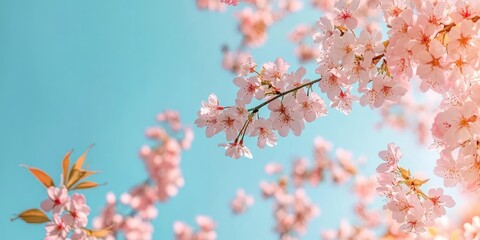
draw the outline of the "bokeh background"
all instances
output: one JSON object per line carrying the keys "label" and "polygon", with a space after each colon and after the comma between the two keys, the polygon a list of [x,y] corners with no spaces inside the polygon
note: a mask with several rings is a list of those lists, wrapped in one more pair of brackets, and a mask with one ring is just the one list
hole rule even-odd
{"label": "bokeh background", "polygon": [[[140,147],[149,143],[142,134],[146,128],[155,124],[155,115],[165,109],[174,109],[179,111],[185,123],[192,126],[201,101],[214,91],[224,105],[232,104],[237,90],[232,83],[233,76],[221,68],[221,44],[236,46],[241,41],[231,9],[224,14],[198,11],[194,0],[171,1],[161,0],[130,1],[124,0],[44,0],[0,0],[0,187],[0,227],[2,239],[44,239],[44,226],[28,225],[20,221],[10,222],[10,218],[24,209],[36,207],[46,198],[45,189],[20,164],[41,167],[58,180],[60,175],[60,161],[68,150],[75,149],[74,157],[78,157],[91,143],[96,144],[87,159],[91,169],[102,171],[92,180],[109,183],[104,186],[84,192],[92,209],[91,216],[97,215],[105,203],[105,194],[110,191],[121,194],[146,177],[143,165],[137,154]],[[329,140],[336,146],[350,150],[357,156],[365,156],[369,161],[361,169],[362,173],[371,174],[379,162],[377,153],[392,141],[403,148],[406,166],[431,174],[436,155],[417,142],[413,133],[402,134],[386,129],[377,132],[373,125],[380,120],[377,112],[355,105],[352,115],[346,116],[331,108],[329,115],[307,125],[301,137],[290,136],[279,141],[277,147],[260,151],[255,146],[255,141],[247,142],[255,156],[253,160],[246,159],[234,160],[224,156],[224,150],[216,146],[225,140],[221,135],[207,140],[203,129],[194,128],[195,138],[191,149],[182,156],[182,168],[186,183],[178,195],[159,207],[159,216],[153,223],[155,228],[154,239],[173,239],[172,223],[177,219],[194,225],[195,216],[200,214],[209,215],[218,223],[217,231],[219,239],[275,239],[271,201],[261,200],[258,182],[267,177],[262,170],[267,162],[276,161],[288,166],[295,156],[312,157],[312,141],[317,135]],[[311,198],[321,209],[321,215],[311,222],[309,230],[303,239],[318,239],[321,229],[337,227],[341,218],[352,218],[353,199],[348,185],[340,188],[325,184],[315,189],[307,188]],[[287,35],[299,22],[314,23],[322,14],[314,10],[306,10],[288,17],[269,30],[269,38],[263,47],[251,51],[258,63],[272,61],[279,56],[284,57],[296,69],[300,65],[293,54],[293,45],[287,41]],[[256,204],[243,215],[234,217],[229,208],[229,203],[238,188],[242,188],[255,196]],[[308,77],[315,78],[314,65],[308,65]],[[432,183],[440,183],[435,177]]]}

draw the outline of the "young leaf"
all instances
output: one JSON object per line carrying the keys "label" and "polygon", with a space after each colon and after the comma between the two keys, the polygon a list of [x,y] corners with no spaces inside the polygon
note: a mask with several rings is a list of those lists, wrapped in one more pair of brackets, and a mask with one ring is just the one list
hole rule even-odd
{"label": "young leaf", "polygon": [[87,189],[92,188],[99,186],[99,184],[91,181],[86,181],[81,183],[80,183],[74,187],[73,186],[73,190],[83,189]]}
{"label": "young leaf", "polygon": [[71,155],[73,151],[71,149],[65,156],[62,162],[63,176],[63,183],[65,184],[67,182],[68,178],[68,174],[70,162],[70,155]]}
{"label": "young leaf", "polygon": [[87,177],[96,173],[96,172],[86,170],[82,170],[73,168],[70,173],[70,176],[65,186],[69,189],[75,184],[79,181]]}
{"label": "young leaf", "polygon": [[[81,170],[79,169],[81,169],[84,162],[87,154],[88,154],[89,150],[94,146],[93,144],[89,146],[85,151],[77,160],[74,165],[73,164],[72,170],[75,169]],[[72,173],[71,171],[70,174]]]}
{"label": "young leaf", "polygon": [[87,236],[100,238],[104,238],[111,234],[111,230],[114,226],[114,224],[111,224],[111,225],[105,228],[97,230],[92,230],[84,228],[85,232],[86,232]]}
{"label": "young leaf", "polygon": [[50,220],[43,211],[42,211],[38,209],[30,209],[21,213],[16,217],[11,219],[11,221],[13,221],[19,218],[28,223],[42,223],[49,222]]}
{"label": "young leaf", "polygon": [[26,166],[27,165],[20,165],[28,169],[43,185],[48,188],[48,187],[55,186],[55,185],[51,177],[46,173],[40,169]]}

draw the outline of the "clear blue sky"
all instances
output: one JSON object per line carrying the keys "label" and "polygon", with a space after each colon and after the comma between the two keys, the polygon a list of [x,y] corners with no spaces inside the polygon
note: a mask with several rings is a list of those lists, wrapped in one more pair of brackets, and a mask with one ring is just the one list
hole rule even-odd
{"label": "clear blue sky", "polygon": [[[135,1],[117,0],[44,0],[0,0],[0,184],[2,191],[0,203],[0,227],[3,239],[43,239],[44,231],[42,226],[26,225],[20,221],[10,222],[8,218],[27,208],[37,207],[45,197],[45,190],[20,164],[41,167],[58,179],[60,174],[60,160],[67,151],[74,148],[76,157],[92,143],[96,143],[87,160],[91,168],[102,173],[92,179],[109,185],[85,192],[93,215],[97,214],[105,202],[105,195],[109,190],[119,194],[128,190],[131,184],[145,179],[144,168],[136,153],[146,141],[143,135],[144,130],[153,124],[156,113],[166,109],[177,109],[185,121],[192,126],[202,99],[215,91],[224,104],[232,104],[236,90],[231,81],[233,76],[221,69],[221,45],[225,43],[235,47],[240,40],[231,11],[224,14],[199,12],[193,0],[174,1],[156,0]],[[364,171],[371,173],[378,163],[377,152],[385,148],[388,143],[394,141],[404,148],[405,159],[412,159],[430,167],[435,156],[418,147],[413,136],[373,130],[373,125],[378,119],[378,113],[356,105],[351,116],[346,117],[334,110],[326,117],[306,126],[304,134],[300,137],[291,136],[280,140],[276,148],[260,151],[250,142],[255,158],[235,160],[224,157],[224,151],[216,145],[224,141],[223,136],[206,139],[203,129],[195,129],[195,139],[192,149],[183,155],[182,164],[186,184],[177,197],[159,207],[159,218],[154,221],[155,231],[154,239],[172,239],[172,223],[177,219],[193,224],[196,214],[211,215],[217,222],[219,239],[274,239],[271,203],[259,199],[258,182],[265,177],[262,169],[266,163],[273,160],[286,164],[295,156],[311,157],[311,148],[314,137],[320,135],[341,147],[352,150],[356,156],[363,155],[371,161]],[[320,229],[338,226],[339,219],[352,217],[348,188],[336,189],[327,185],[311,191],[311,198],[322,208],[322,215],[310,224],[310,230],[304,239],[318,239]],[[294,48],[287,40],[286,34],[298,23],[316,21],[321,14],[312,10],[290,17],[274,27],[264,48],[252,51],[258,62],[273,60],[278,56],[284,56],[295,68],[299,66],[292,53]],[[227,205],[239,186],[256,197],[256,205],[243,216],[233,217]],[[308,77],[315,78],[314,67],[308,66]],[[425,172],[430,173],[432,168],[422,168]]]}

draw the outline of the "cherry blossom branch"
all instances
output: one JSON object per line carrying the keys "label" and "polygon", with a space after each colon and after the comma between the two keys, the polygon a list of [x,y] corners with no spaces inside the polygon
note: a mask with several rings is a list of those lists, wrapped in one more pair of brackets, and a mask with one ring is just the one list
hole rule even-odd
{"label": "cherry blossom branch", "polygon": [[319,78],[317,79],[312,81],[301,85],[297,87],[291,89],[287,91],[280,93],[274,97],[266,101],[255,107],[248,109],[248,111],[252,111],[253,114],[258,112],[261,108],[273,101],[290,93],[296,91],[305,87],[309,87],[313,85],[313,84],[321,81],[322,79],[323,78]]}

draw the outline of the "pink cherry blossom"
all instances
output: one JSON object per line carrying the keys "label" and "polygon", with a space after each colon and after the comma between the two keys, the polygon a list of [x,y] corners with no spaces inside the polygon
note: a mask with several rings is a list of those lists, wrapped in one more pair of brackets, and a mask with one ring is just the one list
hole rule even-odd
{"label": "pink cherry blossom", "polygon": [[445,56],[445,48],[438,40],[434,39],[435,40],[430,41],[428,51],[426,50],[419,51],[415,56],[419,62],[416,73],[422,80],[421,90],[425,91],[429,89],[432,89],[438,92],[442,90],[441,88],[444,84],[446,78],[445,74],[445,70],[447,63]]}
{"label": "pink cherry blossom", "polygon": [[396,147],[393,143],[389,143],[387,147],[388,149],[384,151],[379,152],[379,157],[383,160],[386,162],[381,164],[377,167],[377,172],[384,172],[389,171],[396,168],[398,163],[402,157],[403,155],[399,147]]}
{"label": "pink cherry blossom", "polygon": [[480,238],[480,217],[478,216],[476,216],[472,218],[472,222],[470,224],[469,222],[464,224],[464,236],[466,240],[476,240]]}
{"label": "pink cherry blossom", "polygon": [[220,1],[229,5],[234,5],[234,6],[238,4],[239,0],[220,0]]}
{"label": "pink cherry blossom", "polygon": [[277,58],[275,62],[270,62],[266,63],[262,66],[263,72],[262,76],[264,80],[269,81],[273,84],[272,85],[278,88],[282,88],[284,85],[282,79],[284,74],[287,73],[288,69],[291,66],[282,58]]}
{"label": "pink cherry blossom", "polygon": [[53,213],[57,214],[61,212],[67,203],[69,199],[69,198],[66,187],[63,186],[59,188],[54,187],[50,187],[47,189],[48,199],[44,200],[41,204],[41,208],[45,211],[52,211],[53,209]]}
{"label": "pink cherry blossom", "polygon": [[267,146],[271,147],[275,146],[277,142],[277,138],[274,132],[272,131],[271,126],[271,122],[262,118],[259,119],[254,121],[253,130],[250,136],[258,136],[257,145],[260,148],[264,148],[266,144]]}
{"label": "pink cherry blossom", "polygon": [[126,217],[126,218],[123,222],[122,226],[122,230],[124,234],[126,239],[141,239],[148,240],[153,239],[152,236],[153,232],[153,228],[152,224],[148,221],[143,220],[143,219],[138,216],[133,216],[135,217]]}
{"label": "pink cherry blossom", "polygon": [[194,238],[194,234],[192,229],[186,224],[182,222],[176,221],[173,226],[174,230],[175,238],[177,240],[193,240]]}
{"label": "pink cherry blossom", "polygon": [[357,26],[358,22],[354,15],[356,10],[357,10],[360,1],[356,0],[341,0],[336,2],[335,7],[334,5],[336,12],[335,20],[339,26],[340,25],[347,27],[349,29],[353,29]]}
{"label": "pink cherry blossom", "polygon": [[215,231],[216,226],[215,222],[207,216],[200,215],[196,217],[196,221],[200,228],[197,232],[194,232],[192,228],[185,223],[177,221],[173,224],[175,239],[178,240],[214,240],[218,237]]}
{"label": "pink cherry blossom", "polygon": [[281,173],[283,171],[283,167],[279,163],[273,162],[269,162],[265,167],[265,173],[269,175],[272,175]]}
{"label": "pink cherry blossom", "polygon": [[254,204],[254,200],[252,196],[247,194],[243,189],[238,189],[235,197],[231,202],[230,206],[232,210],[235,214],[239,214],[244,213],[247,209],[247,208],[252,206]]}
{"label": "pink cherry blossom", "polygon": [[67,235],[70,231],[71,229],[62,219],[59,215],[54,215],[53,217],[53,221],[46,224],[46,237],[50,240],[62,240],[66,239]]}
{"label": "pink cherry blossom", "polygon": [[221,2],[217,0],[196,0],[197,4],[197,7],[200,9],[207,9],[211,11],[223,11],[224,9],[224,3]]}
{"label": "pink cherry blossom", "polygon": [[350,94],[350,89],[348,89],[344,91],[340,91],[339,95],[335,97],[334,101],[331,102],[330,107],[336,108],[340,111],[346,115],[348,115],[352,110],[352,105],[354,101],[357,101],[357,97]]}
{"label": "pink cherry blossom", "polygon": [[226,151],[225,155],[237,159],[241,157],[242,156],[244,156],[251,159],[253,157],[249,149],[245,146],[244,146],[242,142],[238,142],[234,141],[236,142],[225,144],[220,144],[219,146],[223,147],[227,150]]}
{"label": "pink cherry blossom", "polygon": [[298,92],[296,98],[299,104],[297,110],[298,111],[302,113],[304,118],[307,122],[311,122],[315,120],[317,118],[321,116],[325,116],[327,114],[327,110],[324,101],[317,94],[313,92],[308,95],[303,91],[299,91],[301,92]]}
{"label": "pink cherry blossom", "polygon": [[242,104],[249,104],[252,100],[253,96],[254,97],[258,99],[262,99],[264,96],[264,92],[260,89],[261,85],[260,82],[261,82],[259,78],[254,76],[249,78],[238,77],[234,80],[235,86],[236,84],[240,88],[237,94],[237,98],[240,99]]}
{"label": "pink cherry blossom", "polygon": [[304,128],[303,117],[301,116],[299,111],[295,111],[295,109],[298,104],[293,97],[289,96],[284,99],[284,101],[276,100],[270,103],[268,107],[271,111],[270,119],[272,119],[272,125],[273,129],[278,130],[279,134],[283,137],[287,136],[291,129],[295,135],[299,136],[303,128]]}
{"label": "pink cherry blossom", "polygon": [[446,213],[445,207],[452,208],[455,204],[455,203],[452,197],[448,195],[444,195],[443,193],[443,189],[439,188],[435,189],[430,189],[428,193],[429,201],[425,202],[428,204],[431,204],[433,209],[432,210],[435,215],[439,217],[445,215]]}
{"label": "pink cherry blossom", "polygon": [[65,223],[73,228],[81,228],[86,226],[88,222],[88,216],[90,212],[90,208],[86,203],[86,199],[84,195],[76,193],[71,196],[69,203],[65,206],[68,211],[64,216],[63,214],[62,219]]}
{"label": "pink cherry blossom", "polygon": [[447,155],[442,155],[437,161],[437,165],[434,170],[435,175],[436,175],[444,179],[444,185],[447,187],[453,187],[458,184],[461,180],[461,174],[457,165],[457,163],[451,156]]}

